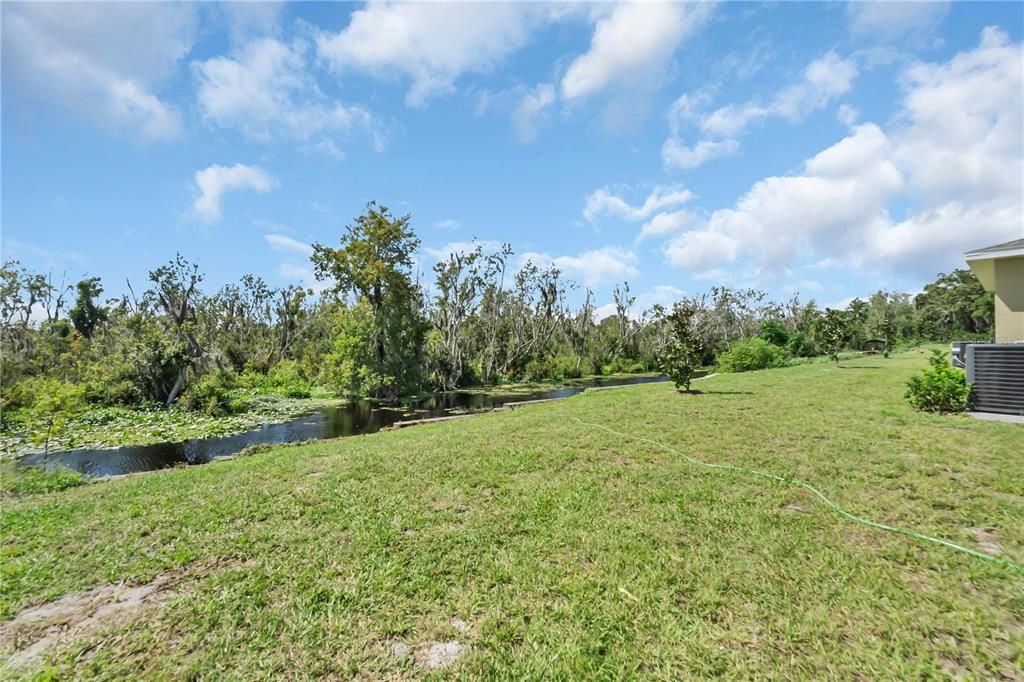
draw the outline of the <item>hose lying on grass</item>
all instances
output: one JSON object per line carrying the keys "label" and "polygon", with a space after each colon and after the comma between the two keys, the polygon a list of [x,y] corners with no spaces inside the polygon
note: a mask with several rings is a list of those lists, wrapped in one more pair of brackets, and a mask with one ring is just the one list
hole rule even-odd
{"label": "hose lying on grass", "polygon": [[812,493],[829,507],[848,520],[870,527],[945,546],[976,558],[1006,567],[1024,573],[1024,566],[1011,561],[990,555],[943,539],[930,536],[914,531],[891,526],[860,517],[847,511],[831,500],[813,486],[798,479],[788,478],[769,473],[734,465],[710,463],[696,459],[672,447],[648,438],[619,432],[600,424],[590,423],[574,418],[581,425],[602,430],[617,436],[650,444],[679,456],[692,464],[714,469],[738,472],[780,483],[796,485]]}

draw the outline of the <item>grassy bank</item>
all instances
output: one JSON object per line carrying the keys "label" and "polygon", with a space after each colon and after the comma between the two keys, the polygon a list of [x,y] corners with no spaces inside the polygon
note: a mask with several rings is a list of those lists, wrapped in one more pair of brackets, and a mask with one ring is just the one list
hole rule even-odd
{"label": "grassy bank", "polygon": [[699,468],[666,451],[578,424],[575,418],[662,441],[703,460],[736,464],[808,481],[856,514],[941,537],[1024,564],[1024,429],[1011,425],[913,413],[901,401],[906,378],[925,365],[923,353],[899,355],[716,377],[696,384],[702,395],[679,395],[664,383],[610,390],[504,413],[264,452],[228,462],[7,499],[2,506],[3,588],[0,610],[8,652],[43,638],[44,624],[15,618],[30,606],[106,584],[147,585],[153,592],[109,624],[58,638],[38,664],[61,676],[167,679],[417,677],[428,673],[435,641],[456,659],[433,675],[517,679],[752,677],[829,678],[1024,677],[1024,576],[954,551],[849,523],[795,487]]}
{"label": "grassy bank", "polygon": [[[0,425],[0,459],[8,459],[47,449],[51,452],[79,448],[100,448],[127,445],[142,445],[240,433],[265,424],[288,420],[324,407],[344,403],[346,399],[336,397],[321,389],[322,395],[311,398],[292,398],[279,395],[237,391],[247,408],[241,413],[214,416],[176,405],[169,406],[111,407],[95,406],[60,420],[51,428],[46,415],[32,415],[29,410],[8,411]],[[515,383],[457,389],[461,393],[515,395],[526,395],[555,387],[584,384],[594,381],[657,376],[657,372],[584,377],[557,382]],[[407,397],[402,401],[414,401],[438,394],[426,393]]]}

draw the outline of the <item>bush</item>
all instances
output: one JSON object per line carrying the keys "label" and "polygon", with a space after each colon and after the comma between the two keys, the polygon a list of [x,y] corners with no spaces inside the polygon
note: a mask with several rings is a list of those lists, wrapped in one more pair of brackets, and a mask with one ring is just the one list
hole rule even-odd
{"label": "bush", "polygon": [[227,370],[217,370],[203,377],[184,392],[181,397],[182,404],[189,409],[203,412],[211,416],[223,416],[232,413],[232,397],[230,393],[235,386],[235,377],[233,373]]}
{"label": "bush", "polygon": [[305,378],[299,363],[293,360],[283,360],[274,365],[265,375],[249,368],[237,377],[236,386],[247,389],[257,394],[270,394],[293,398],[309,398],[312,394],[312,386]]}
{"label": "bush", "polygon": [[718,356],[719,369],[724,372],[742,372],[781,367],[786,363],[786,355],[783,349],[761,338],[755,338],[736,343],[727,351]]}
{"label": "bush", "polygon": [[761,329],[759,335],[760,338],[776,346],[785,347],[789,339],[789,335],[784,326],[780,322],[769,320],[762,323]]}
{"label": "bush", "polygon": [[647,367],[640,361],[620,358],[610,363],[602,365],[600,369],[600,374],[605,376],[619,374],[635,374],[647,371]]}
{"label": "bush", "polygon": [[926,369],[920,374],[912,377],[908,382],[905,398],[913,407],[919,410],[942,413],[962,412],[968,408],[971,388],[967,383],[964,372],[951,366],[943,350],[933,350],[929,360],[930,368]]}
{"label": "bush", "polygon": [[791,357],[808,358],[818,355],[818,350],[816,345],[805,332],[795,331],[789,338],[785,346],[787,352]]}

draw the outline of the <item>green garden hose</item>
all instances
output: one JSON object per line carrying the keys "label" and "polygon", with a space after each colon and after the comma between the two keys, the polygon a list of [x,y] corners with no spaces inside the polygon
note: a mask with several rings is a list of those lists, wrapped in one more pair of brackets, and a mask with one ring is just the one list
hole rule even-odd
{"label": "green garden hose", "polygon": [[733,471],[785,484],[792,484],[811,492],[829,507],[848,520],[870,527],[941,545],[964,553],[970,556],[1024,573],[1024,566],[1011,561],[990,555],[943,539],[930,536],[921,533],[884,524],[860,517],[847,511],[831,500],[813,486],[803,481],[734,465],[710,463],[696,459],[672,447],[648,438],[619,432],[600,424],[590,423],[574,418],[579,424],[589,427],[596,428],[621,437],[647,443],[677,455],[692,464],[714,469]]}

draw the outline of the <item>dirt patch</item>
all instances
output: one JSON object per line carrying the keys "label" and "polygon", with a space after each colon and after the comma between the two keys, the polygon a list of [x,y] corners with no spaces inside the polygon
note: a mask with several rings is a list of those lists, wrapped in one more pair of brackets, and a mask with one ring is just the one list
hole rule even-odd
{"label": "dirt patch", "polygon": [[54,601],[23,610],[12,620],[0,626],[0,646],[8,656],[7,664],[13,669],[37,666],[53,648],[78,639],[87,637],[103,629],[126,623],[173,596],[169,576],[161,576],[151,582],[140,586],[128,586],[121,584],[106,585],[66,595]]}
{"label": "dirt patch", "polygon": [[397,658],[403,659],[411,656],[418,664],[429,670],[447,667],[456,661],[468,650],[469,646],[455,640],[442,642],[434,641],[422,643],[413,647],[403,642],[394,642],[391,647],[393,655]]}
{"label": "dirt patch", "polygon": [[997,555],[1001,553],[1001,546],[997,543],[998,537],[991,529],[976,527],[972,527],[968,529],[980,549],[988,554]]}

